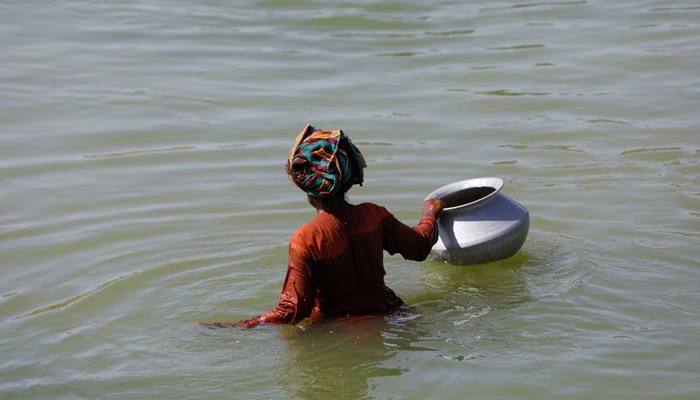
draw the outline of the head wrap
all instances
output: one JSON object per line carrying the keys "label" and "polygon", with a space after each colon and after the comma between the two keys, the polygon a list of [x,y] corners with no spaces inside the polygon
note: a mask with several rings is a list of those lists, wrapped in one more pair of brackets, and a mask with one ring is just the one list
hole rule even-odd
{"label": "head wrap", "polygon": [[316,198],[329,198],[346,192],[353,184],[363,184],[363,170],[366,166],[364,158],[357,148],[342,130],[327,131],[316,129],[312,125],[307,125],[298,136],[289,154],[286,169],[290,180],[309,195]]}

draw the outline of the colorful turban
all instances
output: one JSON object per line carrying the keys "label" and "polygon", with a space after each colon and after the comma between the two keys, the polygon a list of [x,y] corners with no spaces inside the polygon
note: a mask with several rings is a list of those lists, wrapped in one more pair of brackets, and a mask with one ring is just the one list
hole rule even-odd
{"label": "colorful turban", "polygon": [[286,169],[290,180],[309,195],[316,198],[329,198],[346,192],[353,184],[363,184],[363,170],[366,166],[364,158],[357,148],[341,130],[327,131],[316,129],[308,124],[297,138],[290,152]]}

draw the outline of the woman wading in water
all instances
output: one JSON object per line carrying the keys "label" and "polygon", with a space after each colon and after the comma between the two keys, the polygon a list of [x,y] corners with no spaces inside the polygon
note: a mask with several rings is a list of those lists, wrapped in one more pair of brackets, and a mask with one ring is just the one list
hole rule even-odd
{"label": "woman wading in water", "polygon": [[260,324],[295,324],[304,320],[311,323],[326,319],[341,317],[387,314],[406,305],[384,282],[383,251],[400,254],[407,260],[424,261],[438,238],[437,220],[445,204],[435,199],[426,200],[423,206],[423,216],[418,225],[412,228],[400,222],[383,207],[370,203],[354,205],[348,203],[345,194],[355,184],[362,184],[365,161],[359,150],[341,130],[323,131],[308,125],[299,135],[289,155],[286,170],[291,180],[307,194],[309,204],[317,210],[317,216],[294,233],[290,241],[287,273],[277,307],[261,315],[244,321],[203,324],[210,327],[237,327],[250,328]]}

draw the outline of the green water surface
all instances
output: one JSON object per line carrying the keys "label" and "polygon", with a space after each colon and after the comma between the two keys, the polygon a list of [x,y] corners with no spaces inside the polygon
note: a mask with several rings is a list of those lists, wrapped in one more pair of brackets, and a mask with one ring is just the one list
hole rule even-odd
{"label": "green water surface", "polygon": [[[700,7],[693,1],[453,1],[188,0],[8,1],[0,6],[0,399],[539,399],[698,399],[700,362],[700,167]],[[283,167],[294,138],[306,123],[347,132],[367,158],[366,183],[348,193],[352,202],[372,201],[385,206],[405,223],[417,224],[423,197],[440,186],[468,178],[496,176],[505,180],[504,192],[530,210],[531,231],[522,251],[510,259],[482,266],[455,266],[432,261],[421,263],[386,256],[387,282],[413,309],[405,315],[309,327],[266,326],[250,330],[206,330],[194,322],[250,318],[274,306],[285,275],[288,237],[315,214],[287,177]]]}

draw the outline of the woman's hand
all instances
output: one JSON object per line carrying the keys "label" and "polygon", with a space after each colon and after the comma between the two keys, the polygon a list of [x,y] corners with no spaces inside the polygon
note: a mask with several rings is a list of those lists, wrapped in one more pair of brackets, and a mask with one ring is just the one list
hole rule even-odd
{"label": "woman's hand", "polygon": [[263,322],[260,317],[256,317],[246,320],[238,321],[236,324],[237,327],[247,329],[252,328],[262,323],[264,323]]}
{"label": "woman's hand", "polygon": [[214,328],[241,328],[246,329],[254,327],[265,322],[259,317],[260,316],[249,319],[236,322],[224,322],[202,323],[197,323],[197,324],[211,329]]}
{"label": "woman's hand", "polygon": [[444,202],[438,199],[427,199],[423,205],[423,216],[430,216],[438,219],[442,211],[445,206]]}

